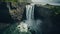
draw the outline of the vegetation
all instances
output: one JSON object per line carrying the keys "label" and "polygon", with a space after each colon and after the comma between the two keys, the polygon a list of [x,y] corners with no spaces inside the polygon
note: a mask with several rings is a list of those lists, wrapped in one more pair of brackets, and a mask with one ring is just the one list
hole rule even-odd
{"label": "vegetation", "polygon": [[53,10],[53,15],[59,15],[60,13],[60,6],[56,6],[47,4],[44,6],[47,7],[49,9]]}

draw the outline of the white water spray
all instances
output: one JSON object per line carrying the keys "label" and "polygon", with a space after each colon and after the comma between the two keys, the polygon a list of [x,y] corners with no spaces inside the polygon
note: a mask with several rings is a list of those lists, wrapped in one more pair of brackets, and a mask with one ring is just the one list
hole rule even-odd
{"label": "white water spray", "polygon": [[[38,34],[39,31],[40,33],[40,26],[41,20],[34,20],[34,4],[30,4],[32,5],[26,5],[26,18],[25,22],[21,22],[19,26],[17,26],[21,28],[19,28],[21,32],[27,32],[29,31],[27,30],[32,30],[36,32],[36,34]],[[28,28],[29,28],[30,29],[28,29]]]}
{"label": "white water spray", "polygon": [[29,26],[35,25],[33,24],[34,20],[34,4],[30,4],[32,5],[26,5],[26,20],[27,18],[26,22],[28,25]]}
{"label": "white water spray", "polygon": [[27,20],[24,22],[29,25],[27,26],[31,29],[29,30],[33,30],[37,33],[35,34],[38,34],[38,30],[40,33],[40,23],[42,23],[41,20],[34,20],[34,5],[36,5],[32,3],[31,5],[26,5],[26,18]]}
{"label": "white water spray", "polygon": [[26,19],[28,19],[24,21],[26,22],[22,22],[16,27],[21,27],[17,29],[21,30],[19,31],[22,32],[28,32],[28,27],[31,27],[31,30],[33,26],[31,25],[34,25],[34,20],[33,22],[34,18],[34,5],[32,4],[30,5],[26,5]]}

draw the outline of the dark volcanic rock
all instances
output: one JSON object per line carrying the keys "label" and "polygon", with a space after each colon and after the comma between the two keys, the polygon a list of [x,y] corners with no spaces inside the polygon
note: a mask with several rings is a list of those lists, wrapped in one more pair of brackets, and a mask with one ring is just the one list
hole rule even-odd
{"label": "dark volcanic rock", "polygon": [[7,3],[5,2],[0,2],[0,22],[4,23],[2,22],[7,23],[14,21],[13,20],[10,15],[9,13],[9,9],[7,7]]}
{"label": "dark volcanic rock", "polygon": [[39,19],[43,21],[41,22],[43,22],[41,26],[42,32],[42,34],[60,34],[60,26],[59,28],[60,24],[60,17],[59,19],[60,15],[52,16],[53,14],[53,10],[51,10],[48,8],[40,6],[35,5],[35,19]]}
{"label": "dark volcanic rock", "polygon": [[35,13],[35,18],[41,18],[39,17],[43,18],[44,16],[44,18],[49,17],[51,16],[53,11],[48,8],[42,7],[44,6],[39,6],[35,5],[35,11],[34,9]]}

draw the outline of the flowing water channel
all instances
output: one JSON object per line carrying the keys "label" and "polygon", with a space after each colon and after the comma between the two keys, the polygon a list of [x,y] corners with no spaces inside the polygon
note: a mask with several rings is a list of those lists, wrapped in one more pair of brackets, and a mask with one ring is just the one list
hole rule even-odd
{"label": "flowing water channel", "polygon": [[41,23],[43,22],[40,20],[34,20],[34,4],[30,4],[32,5],[26,5],[26,20],[23,21],[17,26],[21,28],[17,28],[21,31],[19,32],[26,32],[30,31],[31,33],[32,34],[41,34],[40,22]]}

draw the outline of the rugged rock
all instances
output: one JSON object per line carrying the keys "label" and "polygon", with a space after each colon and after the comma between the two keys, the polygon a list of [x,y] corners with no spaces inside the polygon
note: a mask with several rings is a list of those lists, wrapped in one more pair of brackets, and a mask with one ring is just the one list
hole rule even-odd
{"label": "rugged rock", "polygon": [[24,10],[24,6],[21,6],[17,3],[13,2],[14,3],[8,2],[9,3],[5,2],[0,2],[0,32],[2,32],[7,28],[13,24],[11,23],[18,23],[16,22],[21,21]]}
{"label": "rugged rock", "polygon": [[[45,6],[40,6],[36,5],[35,8],[35,19],[39,19],[43,21],[41,22],[43,22],[41,26],[42,32],[42,34],[57,34],[55,33],[59,34],[60,28],[59,30],[60,26],[59,28],[60,24],[59,21],[60,23],[60,17],[59,19],[60,15],[60,14],[59,14],[55,16],[51,16],[55,14],[53,13],[54,11],[48,8],[45,8],[49,6],[43,7]],[[57,11],[55,12],[58,12],[58,10],[56,8]],[[53,7],[53,9],[54,9],[54,8]]]}
{"label": "rugged rock", "polygon": [[24,10],[24,5],[22,3],[21,5],[17,3],[11,3],[9,6],[11,7],[8,7],[9,9],[10,14],[15,21],[20,21],[22,17]]}

